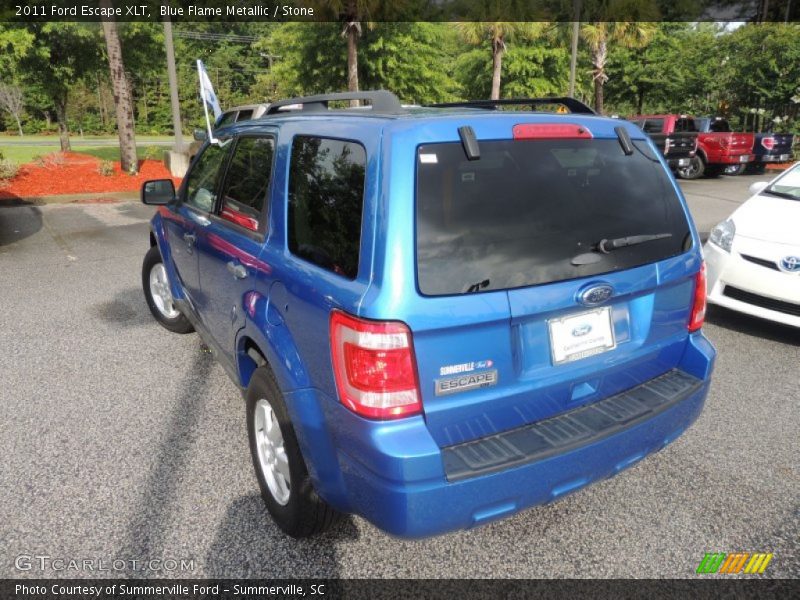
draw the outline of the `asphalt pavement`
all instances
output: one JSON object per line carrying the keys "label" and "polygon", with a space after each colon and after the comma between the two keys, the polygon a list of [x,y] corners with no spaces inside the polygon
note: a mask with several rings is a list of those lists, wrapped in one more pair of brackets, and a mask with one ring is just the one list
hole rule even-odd
{"label": "asphalt pavement", "polygon": [[[0,428],[0,577],[82,576],[303,577],[692,577],[705,552],[773,552],[766,576],[799,577],[800,405],[800,331],[711,308],[705,331],[720,352],[707,406],[696,424],[673,444],[621,474],[554,503],[478,529],[421,541],[401,541],[385,535],[360,518],[351,517],[329,534],[301,542],[286,537],[272,524],[258,494],[247,446],[244,404],[237,391],[194,334],[180,336],[164,330],[151,318],[141,293],[140,264],[147,247],[147,221],[152,209],[131,202],[0,207],[0,405],[4,409]],[[682,183],[700,230],[707,231],[746,198],[749,183],[764,178],[743,176]],[[139,562],[148,559],[192,561],[188,571]],[[93,569],[69,569],[70,560],[88,560]]]}

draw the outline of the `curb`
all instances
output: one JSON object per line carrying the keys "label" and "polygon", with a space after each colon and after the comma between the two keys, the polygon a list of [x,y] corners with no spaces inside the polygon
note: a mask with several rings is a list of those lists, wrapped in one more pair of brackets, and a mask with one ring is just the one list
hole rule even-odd
{"label": "curb", "polygon": [[105,204],[121,202],[138,202],[140,191],[135,191],[81,194],[70,194],[56,195],[22,198],[4,198],[0,197],[0,207],[7,206],[20,206],[58,204]]}

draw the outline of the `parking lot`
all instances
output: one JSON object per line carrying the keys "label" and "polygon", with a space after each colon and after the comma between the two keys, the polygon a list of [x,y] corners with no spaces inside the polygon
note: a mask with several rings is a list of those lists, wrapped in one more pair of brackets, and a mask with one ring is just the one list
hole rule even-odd
{"label": "parking lot", "polygon": [[[672,445],[621,474],[560,501],[481,528],[422,541],[401,541],[385,535],[360,518],[350,518],[325,536],[299,542],[286,537],[273,525],[259,497],[247,446],[244,405],[239,393],[195,336],[169,334],[151,318],[141,292],[140,262],[147,248],[147,222],[151,209],[132,202],[0,207],[0,400],[4,413],[0,423],[0,577],[85,576],[306,577],[692,577],[705,552],[773,552],[766,576],[800,577],[800,464],[798,438],[800,427],[800,332],[711,307],[705,331],[720,352],[707,406],[696,424]],[[767,177],[745,176],[682,182],[699,230],[705,232],[747,198],[750,183]],[[63,570],[18,569],[20,555],[72,560],[193,560],[189,573],[166,569],[141,572],[130,564],[122,571]]]}

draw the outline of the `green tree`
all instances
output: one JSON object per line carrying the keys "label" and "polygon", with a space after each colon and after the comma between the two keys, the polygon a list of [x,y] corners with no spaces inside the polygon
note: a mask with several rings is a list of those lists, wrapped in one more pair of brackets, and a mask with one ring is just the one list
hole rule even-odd
{"label": "green tree", "polygon": [[[373,29],[365,31],[360,50],[363,59],[359,67],[359,79],[366,89],[390,89],[405,101],[422,103],[449,100],[457,93],[456,84],[451,75],[453,56],[447,51],[454,46],[446,37],[452,33],[445,23],[376,23]],[[346,62],[346,50],[341,44],[338,23],[307,23],[293,22],[280,25],[271,35],[258,43],[256,49],[280,48],[281,58],[274,63],[272,68],[261,75],[252,89],[254,99],[265,101],[306,94],[341,91],[347,82]]]}
{"label": "green tree", "polygon": [[[314,5],[320,15],[341,22],[342,26],[341,35],[347,40],[347,85],[349,91],[359,91],[358,45],[366,23],[369,27],[373,27],[369,17],[380,16],[383,3],[378,0],[315,0],[310,4]],[[403,4],[402,0],[397,0],[391,4],[390,11],[399,14]]]}
{"label": "green tree", "polygon": [[18,64],[19,72],[24,81],[42,90],[51,99],[58,123],[61,151],[70,151],[69,131],[67,120],[67,111],[70,92],[73,86],[89,73],[93,73],[98,68],[100,51],[99,28],[91,24],[67,22],[42,22],[23,25],[33,35],[33,40],[21,57]]}
{"label": "green tree", "polygon": [[652,23],[640,22],[618,22],[597,21],[582,24],[580,29],[582,37],[589,47],[591,52],[592,70],[594,85],[594,109],[602,115],[604,108],[604,101],[603,88],[609,77],[606,71],[606,64],[608,57],[608,44],[615,44],[629,48],[640,48],[646,45],[654,33],[654,27]]}
{"label": "green tree", "polygon": [[[503,62],[503,95],[507,97],[535,97],[555,95],[563,95],[568,87],[568,76],[569,54],[566,48],[539,43],[528,45],[516,44],[508,49]],[[482,49],[476,48],[458,57],[455,70],[461,85],[462,96],[466,98],[486,98],[491,95],[492,73],[490,59]]]}
{"label": "green tree", "polygon": [[482,45],[488,42],[491,48],[492,66],[491,70],[492,76],[490,99],[500,99],[503,57],[507,49],[507,42],[515,38],[527,40],[532,40],[544,34],[549,24],[540,22],[533,23],[515,22],[458,22],[453,25],[467,44],[474,46]]}

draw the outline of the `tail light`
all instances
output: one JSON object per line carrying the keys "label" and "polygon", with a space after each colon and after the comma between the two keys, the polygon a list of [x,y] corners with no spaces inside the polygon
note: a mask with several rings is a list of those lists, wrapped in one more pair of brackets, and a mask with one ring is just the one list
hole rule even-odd
{"label": "tail light", "polygon": [[665,141],[665,149],[664,153],[666,154],[670,152],[669,151],[673,143],[671,138],[667,137]]}
{"label": "tail light", "polygon": [[695,276],[695,284],[693,302],[691,313],[688,326],[688,331],[693,332],[698,331],[703,325],[706,312],[706,269],[705,262],[703,262],[700,269]]}
{"label": "tail light", "polygon": [[773,137],[762,137],[761,142],[762,146],[767,150],[771,150],[774,148],[775,144],[775,138]]}
{"label": "tail light", "polygon": [[340,311],[336,310],[331,313],[330,332],[333,368],[338,393],[340,401],[352,411],[364,417],[379,419],[389,419],[409,416],[420,413],[422,409],[411,332],[405,324],[399,322],[362,320]]}

